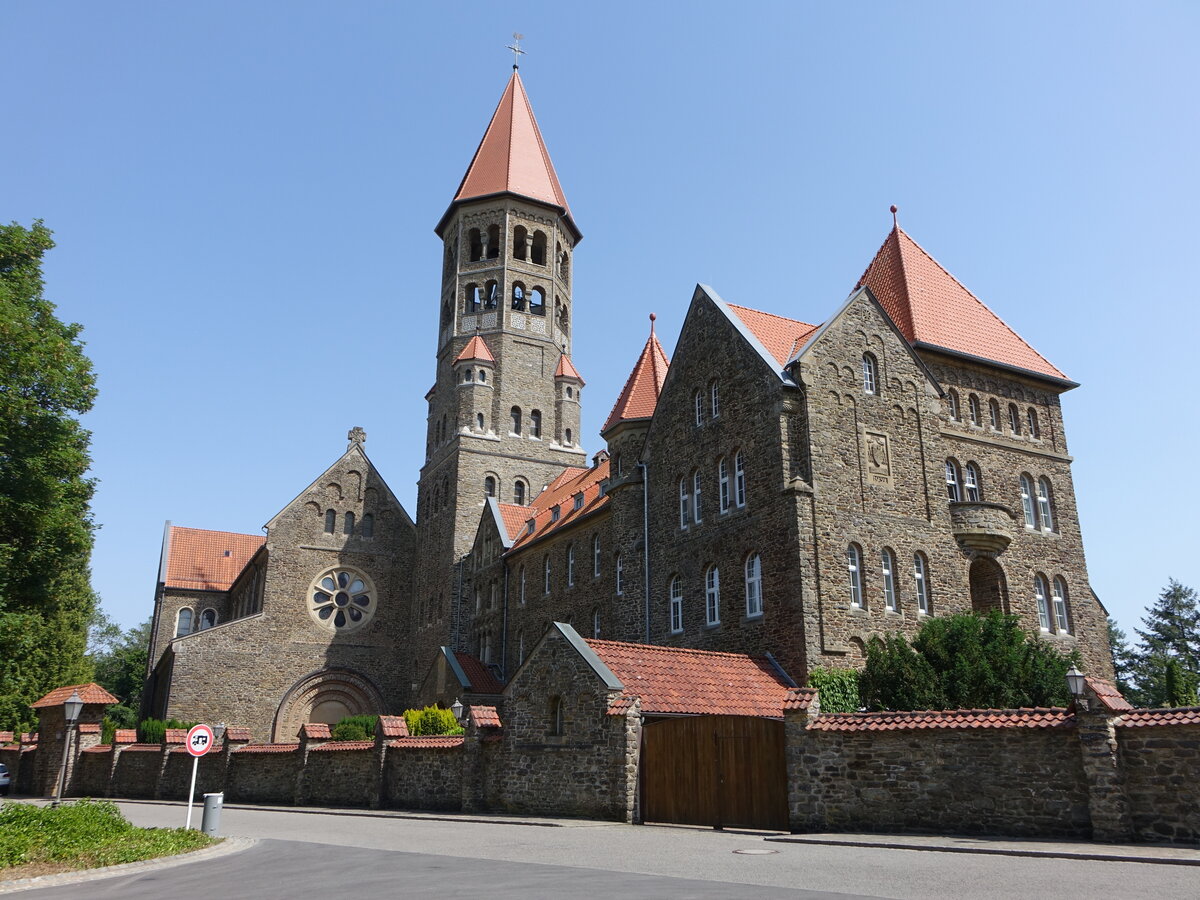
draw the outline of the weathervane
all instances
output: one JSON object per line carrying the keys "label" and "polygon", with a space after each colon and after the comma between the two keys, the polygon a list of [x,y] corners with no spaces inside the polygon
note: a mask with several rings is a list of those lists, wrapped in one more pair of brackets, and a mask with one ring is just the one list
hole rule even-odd
{"label": "weathervane", "polygon": [[519,56],[524,55],[526,51],[520,49],[520,42],[524,37],[522,34],[514,32],[513,35],[514,41],[514,45],[507,45],[507,49],[511,50],[514,54],[514,60],[513,69],[516,70],[519,68]]}

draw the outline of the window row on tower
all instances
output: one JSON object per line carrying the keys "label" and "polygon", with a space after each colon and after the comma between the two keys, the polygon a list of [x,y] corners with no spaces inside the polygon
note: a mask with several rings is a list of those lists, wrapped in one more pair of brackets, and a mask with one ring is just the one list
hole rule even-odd
{"label": "window row on tower", "polygon": [[[516,225],[511,232],[511,259],[539,266],[547,265],[548,239],[546,233],[539,229],[529,230],[525,225]],[[467,261],[472,262],[499,259],[501,255],[501,232],[499,224],[492,224],[482,228],[474,227],[467,230]],[[554,259],[556,272],[563,281],[569,281],[569,255],[560,242],[556,242]]]}
{"label": "window row on tower", "polygon": [[[468,283],[464,290],[464,302],[463,309],[465,313],[476,313],[482,310],[496,310],[500,304],[500,284],[494,280],[489,280],[481,287],[476,283]],[[517,281],[512,284],[510,292],[510,306],[515,311],[528,311],[531,315],[546,316],[546,292],[541,286],[535,286],[529,289],[523,282]]]}

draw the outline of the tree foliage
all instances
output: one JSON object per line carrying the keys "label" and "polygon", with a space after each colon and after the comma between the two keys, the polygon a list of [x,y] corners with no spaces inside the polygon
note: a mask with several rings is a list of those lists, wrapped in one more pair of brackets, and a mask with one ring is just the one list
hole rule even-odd
{"label": "tree foliage", "polygon": [[465,731],[457,722],[452,711],[434,706],[430,706],[422,709],[410,709],[403,712],[410,735],[415,736],[442,735],[454,735],[461,734]]}
{"label": "tree foliage", "polygon": [[1123,660],[1124,668],[1117,673],[1125,678],[1124,692],[1131,702],[1141,707],[1172,707],[1197,705],[1200,701],[1197,696],[1200,685],[1200,611],[1196,591],[1172,578],[1142,621],[1143,629],[1135,629],[1140,639],[1137,650],[1130,650],[1120,629],[1110,629],[1110,637],[1113,641],[1114,661]]}
{"label": "tree foliage", "polygon": [[854,712],[860,710],[859,674],[855,669],[818,667],[809,672],[807,685],[818,690],[820,698],[820,707],[822,712]]}
{"label": "tree foliage", "polygon": [[105,731],[137,727],[145,681],[150,635],[151,619],[123,632],[99,607],[93,614],[89,630],[89,658],[93,666],[95,681],[119,699],[119,703],[106,710]]}
{"label": "tree foliage", "polygon": [[91,408],[96,392],[91,366],[78,339],[81,326],[57,320],[54,305],[43,297],[42,255],[54,246],[50,233],[39,220],[29,228],[14,224],[0,227],[0,723],[14,728],[28,727],[35,720],[27,705],[56,686],[84,680],[92,675],[85,654],[87,624],[94,605],[88,567],[94,531],[89,506],[94,484],[87,476],[89,435],[75,417]]}
{"label": "tree foliage", "polygon": [[872,639],[868,646],[867,661],[860,677],[861,700],[868,709],[883,710],[1003,708],[1065,706],[1069,701],[1064,674],[1077,659],[1077,654],[1065,655],[1043,641],[1031,638],[1021,629],[1018,618],[994,609],[985,615],[961,614],[927,620],[911,645],[899,633]]}

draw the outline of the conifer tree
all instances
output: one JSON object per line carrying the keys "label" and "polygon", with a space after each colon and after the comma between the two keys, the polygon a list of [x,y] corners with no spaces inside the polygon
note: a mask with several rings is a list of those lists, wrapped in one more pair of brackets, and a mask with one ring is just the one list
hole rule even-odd
{"label": "conifer tree", "polygon": [[1200,608],[1195,590],[1172,578],[1142,621],[1144,629],[1135,629],[1140,639],[1133,671],[1134,689],[1130,698],[1136,705],[1148,707],[1190,706],[1198,703],[1197,689],[1200,684]]}

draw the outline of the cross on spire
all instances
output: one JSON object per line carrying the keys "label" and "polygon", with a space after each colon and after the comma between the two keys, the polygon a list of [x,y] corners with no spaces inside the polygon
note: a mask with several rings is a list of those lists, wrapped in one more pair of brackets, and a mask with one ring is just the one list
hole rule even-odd
{"label": "cross on spire", "polygon": [[520,41],[524,38],[523,34],[513,32],[514,44],[507,45],[507,49],[511,50],[514,55],[513,69],[516,70],[519,68],[519,56],[523,55],[527,52],[520,48]]}

